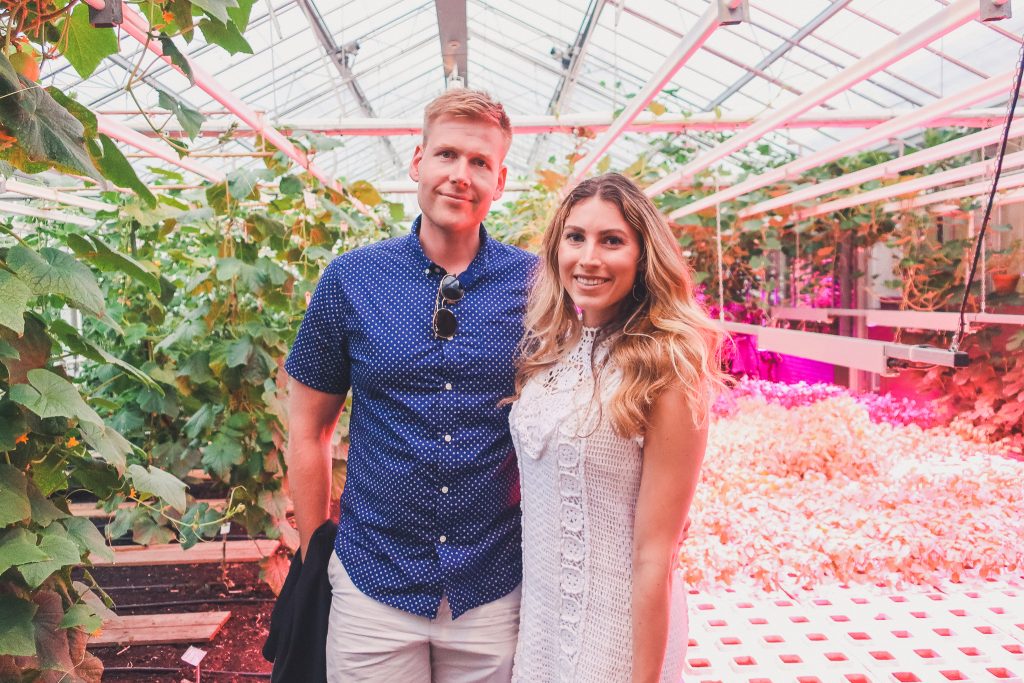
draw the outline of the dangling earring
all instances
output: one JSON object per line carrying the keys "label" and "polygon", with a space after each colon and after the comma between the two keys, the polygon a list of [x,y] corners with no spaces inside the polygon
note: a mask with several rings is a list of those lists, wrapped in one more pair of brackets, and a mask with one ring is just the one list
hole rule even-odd
{"label": "dangling earring", "polygon": [[632,288],[632,296],[635,301],[639,302],[643,302],[643,292],[642,288],[638,290],[638,284],[635,283]]}

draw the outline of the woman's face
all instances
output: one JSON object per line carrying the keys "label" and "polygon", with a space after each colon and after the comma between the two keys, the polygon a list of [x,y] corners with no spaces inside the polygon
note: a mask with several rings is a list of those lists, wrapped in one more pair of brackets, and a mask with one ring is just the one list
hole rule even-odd
{"label": "woman's face", "polygon": [[626,297],[631,296],[637,274],[641,252],[640,234],[627,223],[615,204],[594,196],[579,203],[569,213],[560,236],[557,256],[560,281],[575,305],[583,310],[583,324],[588,327],[600,327],[614,319]]}

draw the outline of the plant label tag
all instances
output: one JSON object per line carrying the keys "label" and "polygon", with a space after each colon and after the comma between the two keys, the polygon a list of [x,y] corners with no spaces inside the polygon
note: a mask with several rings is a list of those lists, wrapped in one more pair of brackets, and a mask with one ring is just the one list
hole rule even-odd
{"label": "plant label tag", "polygon": [[199,666],[200,663],[206,655],[206,651],[190,645],[181,658],[186,663],[195,666]]}
{"label": "plant label tag", "polygon": [[229,533],[231,526],[231,522],[226,522],[221,525],[220,530],[220,534],[225,535]]}
{"label": "plant label tag", "polygon": [[315,209],[317,205],[316,196],[312,192],[307,189],[303,189],[303,196],[304,204],[306,209],[311,211]]}

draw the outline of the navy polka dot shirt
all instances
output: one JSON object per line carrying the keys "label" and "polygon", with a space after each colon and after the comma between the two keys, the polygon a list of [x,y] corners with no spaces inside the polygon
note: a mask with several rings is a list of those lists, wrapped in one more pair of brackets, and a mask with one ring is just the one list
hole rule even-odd
{"label": "navy polka dot shirt", "polygon": [[510,593],[521,581],[520,497],[516,462],[508,427],[508,407],[498,408],[498,401],[513,392],[514,358],[523,330],[522,320],[529,278],[538,260],[533,255],[490,238],[481,225],[482,248],[459,280],[466,292],[460,302],[445,305],[454,312],[459,327],[452,340],[436,339],[431,322],[442,271],[421,251],[418,217],[409,235],[376,243],[341,255],[326,268],[316,288],[285,366],[291,378],[322,392],[353,395],[347,477],[335,550],[357,588],[376,600],[414,614],[435,618],[442,595],[447,596],[454,617]]}

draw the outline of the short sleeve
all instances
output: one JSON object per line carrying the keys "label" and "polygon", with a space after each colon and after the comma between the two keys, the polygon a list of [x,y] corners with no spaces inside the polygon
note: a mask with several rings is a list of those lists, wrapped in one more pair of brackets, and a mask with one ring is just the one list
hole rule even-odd
{"label": "short sleeve", "polygon": [[313,389],[327,393],[345,395],[350,387],[350,365],[345,323],[349,305],[343,286],[340,259],[335,259],[325,270],[315,289],[293,345],[285,363],[285,369],[292,378]]}

